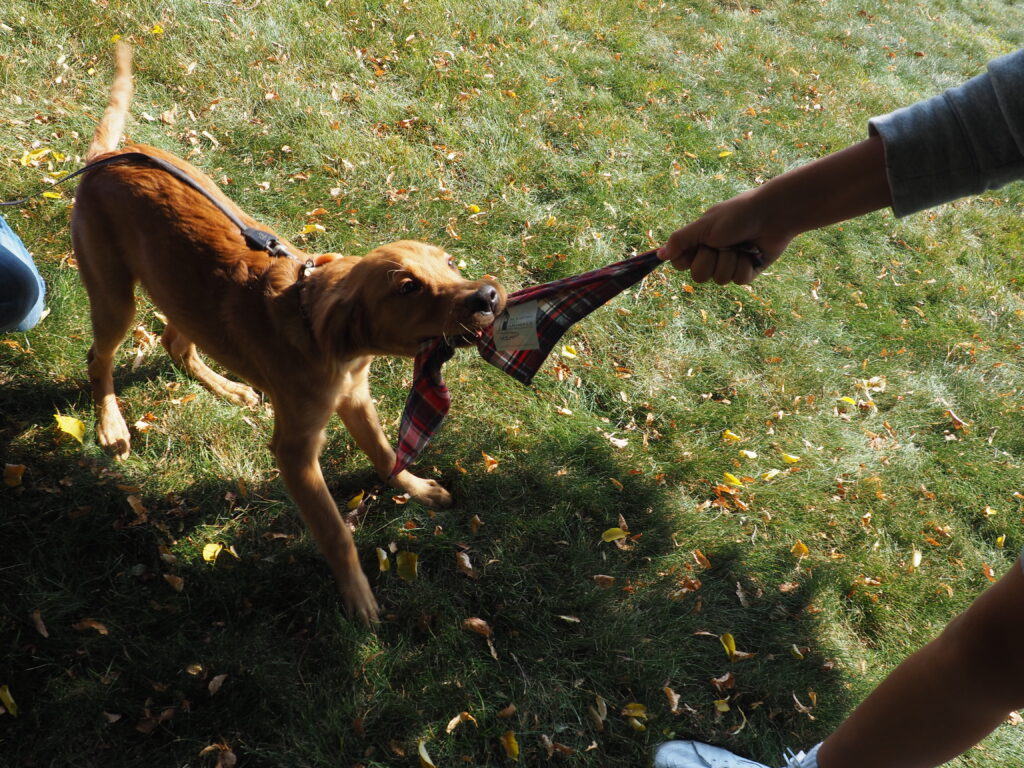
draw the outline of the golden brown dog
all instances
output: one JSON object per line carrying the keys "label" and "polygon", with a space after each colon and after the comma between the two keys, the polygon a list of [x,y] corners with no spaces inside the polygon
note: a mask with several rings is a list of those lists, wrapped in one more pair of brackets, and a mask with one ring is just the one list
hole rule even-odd
{"label": "golden brown dog", "polygon": [[[382,430],[369,392],[368,373],[374,355],[414,355],[421,340],[446,334],[459,335],[486,327],[503,308],[506,294],[495,282],[463,280],[445,251],[422,243],[402,241],[378,248],[362,258],[346,257],[328,260],[302,279],[300,262],[249,249],[240,233],[210,201],[163,170],[136,164],[112,164],[86,173],[78,187],[72,220],[73,247],[90,300],[94,341],[88,357],[88,371],[96,405],[98,443],[120,458],[129,454],[130,433],[117,405],[112,378],[114,353],[134,321],[134,286],[139,281],[169,320],[161,341],[173,360],[213,392],[238,404],[254,406],[259,400],[252,388],[221,377],[200,361],[196,346],[269,397],[276,421],[271,446],[286,486],[334,572],[346,609],[366,623],[377,621],[378,607],[359,564],[353,539],[326,487],[319,462],[324,426],[335,411],[383,479],[388,479],[396,457]],[[117,69],[109,104],[88,150],[88,162],[116,152],[132,92],[129,48],[118,46]],[[428,506],[450,506],[451,495],[438,483],[403,471],[390,482]],[[148,153],[180,167],[250,226],[256,226],[200,171],[172,155],[150,146],[130,145],[121,150]],[[302,261],[310,257],[285,243]]]}

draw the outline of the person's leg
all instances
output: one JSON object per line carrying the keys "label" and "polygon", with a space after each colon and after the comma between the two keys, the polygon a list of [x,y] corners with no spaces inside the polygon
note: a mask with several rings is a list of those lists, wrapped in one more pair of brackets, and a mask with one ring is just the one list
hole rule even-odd
{"label": "person's leg", "polygon": [[0,215],[0,332],[15,330],[24,331],[31,329],[39,320],[42,312],[45,287],[31,258],[21,241]]}
{"label": "person's leg", "polygon": [[982,594],[935,639],[901,663],[821,746],[817,756],[819,768],[932,768],[963,752],[993,730],[1011,711],[1024,706],[1024,572],[1019,558],[1008,574]]}

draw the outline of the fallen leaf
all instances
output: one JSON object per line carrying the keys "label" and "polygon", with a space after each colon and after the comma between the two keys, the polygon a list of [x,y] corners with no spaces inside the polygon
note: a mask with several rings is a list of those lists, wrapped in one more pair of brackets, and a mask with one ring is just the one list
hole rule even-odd
{"label": "fallen leaf", "polygon": [[630,702],[625,705],[619,714],[628,717],[647,719],[647,712],[645,704],[634,702]]}
{"label": "fallen leaf", "polygon": [[76,418],[62,415],[58,411],[54,416],[58,429],[62,432],[71,436],[76,439],[79,443],[84,445],[85,426],[83,422]]}
{"label": "fallen leaf", "polygon": [[163,577],[166,582],[177,592],[182,592],[184,587],[184,579],[178,576],[171,574],[164,574]]}
{"label": "fallen leaf", "polygon": [[498,467],[499,462],[491,456],[485,452],[480,452],[484,460],[486,472],[491,472]]}
{"label": "fallen leaf", "polygon": [[418,554],[406,551],[397,552],[396,559],[396,571],[399,577],[407,582],[412,582],[418,578]]}
{"label": "fallen leaf", "polygon": [[211,696],[215,695],[221,688],[228,675],[224,674],[217,675],[212,678],[208,686],[208,691]]}
{"label": "fallen leaf", "polygon": [[18,707],[9,689],[9,685],[0,685],[0,703],[2,703],[4,708],[13,716],[18,716]]}
{"label": "fallen leaf", "polygon": [[446,733],[451,734],[458,726],[464,722],[472,722],[475,726],[479,727],[477,720],[468,712],[461,712],[450,720],[446,727]]}
{"label": "fallen leaf", "polygon": [[470,526],[472,533],[476,534],[484,523],[481,519],[477,513],[470,519]]}
{"label": "fallen leaf", "polygon": [[501,743],[508,758],[515,761],[518,761],[520,750],[518,742],[513,731],[508,730],[501,736]]}
{"label": "fallen leaf", "polygon": [[462,625],[464,629],[471,631],[486,637],[492,637],[493,631],[486,620],[476,617],[471,617],[464,620]]}
{"label": "fallen leaf", "polygon": [[680,696],[670,687],[666,686],[661,689],[667,698],[671,714],[676,715],[682,713],[679,706],[680,702]]}
{"label": "fallen leaf", "polygon": [[573,359],[578,358],[578,354],[576,350],[573,346],[569,345],[563,345],[561,352],[562,356],[568,358]]}
{"label": "fallen leaf", "polygon": [[607,589],[614,586],[616,580],[613,576],[598,574],[591,577],[599,587]]}
{"label": "fallen leaf", "polygon": [[421,768],[436,768],[436,766],[426,749],[424,740],[420,739],[418,743],[417,751]]}
{"label": "fallen leaf", "polygon": [[348,501],[346,506],[349,511],[352,511],[357,509],[363,501],[366,492],[361,490],[357,495],[353,497]]}
{"label": "fallen leaf", "polygon": [[202,552],[203,561],[210,563],[215,563],[219,555],[224,548],[223,544],[212,542],[205,545]]}
{"label": "fallen leaf", "polygon": [[787,463],[792,464],[799,462],[802,459],[798,456],[793,455],[783,452],[781,454],[782,459]]}
{"label": "fallen leaf", "polygon": [[376,551],[378,562],[380,572],[385,572],[390,570],[391,565],[387,551],[377,546]]}
{"label": "fallen leaf", "polygon": [[744,483],[738,478],[730,472],[724,472],[723,475],[726,484],[736,487],[744,487]]}
{"label": "fallen leaf", "polygon": [[467,576],[473,579],[477,579],[481,576],[474,568],[468,553],[461,551],[457,551],[455,554],[457,569]]}
{"label": "fallen leaf", "polygon": [[41,611],[37,609],[31,612],[30,616],[34,627],[39,634],[44,638],[48,638],[49,634],[41,615]]}
{"label": "fallen leaf", "polygon": [[710,682],[714,688],[720,692],[735,688],[735,675],[730,671],[718,677],[711,678]]}
{"label": "fallen leaf", "polygon": [[799,539],[797,539],[790,552],[800,558],[809,555],[809,548]]}
{"label": "fallen leaf", "polygon": [[729,699],[728,697],[724,698],[725,699],[714,700],[714,704],[717,712],[721,713],[725,713],[730,711],[730,707],[728,703]]}
{"label": "fallen leaf", "polygon": [[712,567],[710,560],[706,557],[702,551],[698,549],[693,551],[692,554],[695,560],[702,568],[709,569]]}
{"label": "fallen leaf", "polygon": [[85,618],[73,624],[71,628],[82,631],[88,629],[92,629],[105,636],[109,634],[107,627],[102,623],[91,618]]}
{"label": "fallen leaf", "polygon": [[496,713],[499,718],[508,719],[515,715],[517,709],[515,705],[510,703],[509,705],[500,710]]}
{"label": "fallen leaf", "polygon": [[26,466],[21,464],[5,464],[3,475],[4,484],[12,488],[21,485]]}
{"label": "fallen leaf", "polygon": [[739,449],[739,454],[743,457],[749,459],[757,459],[759,455],[755,452],[750,450],[743,449]]}
{"label": "fallen leaf", "polygon": [[985,576],[990,582],[996,582],[997,579],[991,566],[986,563],[982,563],[982,569]]}
{"label": "fallen leaf", "polygon": [[617,540],[626,538],[628,536],[628,532],[619,527],[613,527],[605,530],[602,534],[602,540],[606,542],[612,542]]}

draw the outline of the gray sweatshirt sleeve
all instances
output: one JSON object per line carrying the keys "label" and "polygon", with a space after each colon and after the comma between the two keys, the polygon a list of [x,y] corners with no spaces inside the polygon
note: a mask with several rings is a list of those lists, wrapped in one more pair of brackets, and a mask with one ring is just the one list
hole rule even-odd
{"label": "gray sweatshirt sleeve", "polygon": [[869,131],[882,137],[888,179],[893,201],[892,207],[896,216],[903,216],[938,204],[999,187],[1024,176],[1024,49],[989,62],[988,72],[934,97],[870,120]]}

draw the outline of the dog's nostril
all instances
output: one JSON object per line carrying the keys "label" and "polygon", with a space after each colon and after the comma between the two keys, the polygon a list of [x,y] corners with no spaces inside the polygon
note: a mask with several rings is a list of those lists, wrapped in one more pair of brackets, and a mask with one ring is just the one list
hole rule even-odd
{"label": "dog's nostril", "polygon": [[480,312],[487,313],[493,313],[497,307],[498,299],[498,294],[496,288],[490,285],[484,285],[469,297],[467,301],[467,308],[474,313]]}

